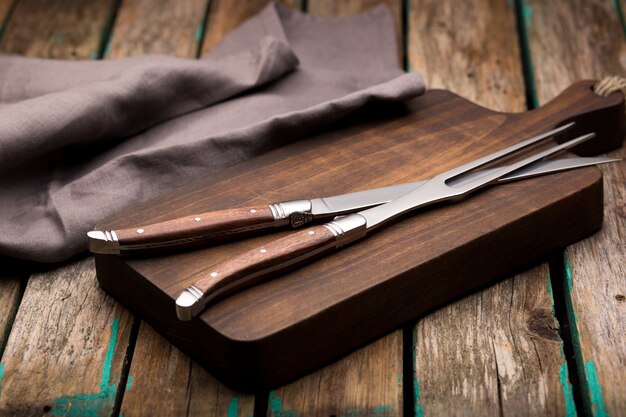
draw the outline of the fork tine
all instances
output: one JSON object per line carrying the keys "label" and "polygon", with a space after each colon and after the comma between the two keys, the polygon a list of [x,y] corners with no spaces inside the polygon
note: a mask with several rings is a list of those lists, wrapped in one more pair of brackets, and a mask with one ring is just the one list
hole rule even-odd
{"label": "fork tine", "polygon": [[546,132],[501,150],[452,169],[445,173],[449,180],[456,176],[463,174],[471,170],[478,168],[487,164],[498,160],[504,157],[523,149],[549,138],[559,133],[572,127],[576,122],[571,122]]}
{"label": "fork tine", "polygon": [[[475,191],[496,181],[503,176],[556,153],[574,146],[596,136],[592,133],[574,139],[541,152],[535,154],[509,166],[502,166],[489,171],[484,175],[466,181],[467,177],[463,177],[463,183],[452,185],[447,183],[459,175],[453,175],[454,169],[437,175],[411,191],[387,203],[349,215],[345,219],[352,221],[359,217],[366,219],[366,230],[372,230],[406,212],[438,202],[460,199]],[[352,227],[354,231],[354,226],[349,226],[343,218],[336,221],[343,221],[346,227]]]}
{"label": "fork tine", "polygon": [[537,161],[577,145],[594,137],[595,137],[595,133],[589,133],[543,151],[535,154],[515,163],[511,164],[479,178],[474,181],[467,182],[461,186],[451,188],[459,188],[457,195],[461,195],[477,189],[499,179],[501,177],[524,167]]}

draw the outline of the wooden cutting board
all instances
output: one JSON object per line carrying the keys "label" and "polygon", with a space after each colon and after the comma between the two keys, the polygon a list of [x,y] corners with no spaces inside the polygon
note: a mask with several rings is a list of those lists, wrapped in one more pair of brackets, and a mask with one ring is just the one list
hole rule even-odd
{"label": "wooden cutting board", "polygon": [[[176,318],[174,298],[202,272],[237,253],[290,233],[285,231],[166,256],[135,259],[96,254],[97,278],[106,290],[227,384],[237,390],[248,391],[279,386],[389,332],[429,310],[533,263],[544,255],[585,237],[602,227],[602,174],[595,166],[494,187],[459,204],[444,205],[409,216],[340,251],[212,305],[196,319],[183,323]],[[206,178],[151,203],[122,212],[98,225],[98,229],[130,227],[211,210],[343,193],[424,179],[574,119],[578,124],[568,136],[594,131],[598,137],[574,150],[579,154],[592,155],[620,147],[624,134],[624,97],[618,93],[604,99],[591,92],[591,80],[574,84],[553,101],[534,111],[517,114],[498,113],[478,106],[445,90],[432,90],[402,107],[372,107],[339,126],[263,155]]]}

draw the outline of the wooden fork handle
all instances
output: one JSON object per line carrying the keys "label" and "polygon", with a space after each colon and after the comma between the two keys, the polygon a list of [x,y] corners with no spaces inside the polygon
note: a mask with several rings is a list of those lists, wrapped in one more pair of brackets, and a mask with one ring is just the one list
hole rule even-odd
{"label": "wooden fork handle", "polygon": [[[352,241],[365,236],[366,220],[358,214],[350,214],[352,222],[334,221],[324,225],[316,226],[296,232],[263,246],[243,253],[211,268],[198,280],[192,285],[183,290],[176,301],[176,308],[178,319],[185,321],[190,320],[202,311],[209,302],[242,290],[259,282],[276,273],[318,257],[332,250]],[[351,225],[346,228],[345,224]]]}

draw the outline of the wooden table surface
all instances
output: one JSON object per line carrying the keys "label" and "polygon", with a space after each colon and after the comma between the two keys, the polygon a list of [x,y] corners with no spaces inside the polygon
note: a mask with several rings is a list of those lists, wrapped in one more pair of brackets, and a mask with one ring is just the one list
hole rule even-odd
{"label": "wooden table surface", "polygon": [[[47,272],[15,274],[0,271],[0,415],[135,416],[320,416],[577,415],[626,416],[626,169],[624,163],[603,166],[605,191],[605,225],[599,233],[556,254],[549,260],[439,309],[326,367],[276,390],[249,395],[232,392],[100,289],[97,282],[91,256]],[[523,111],[544,103],[574,81],[626,73],[626,30],[621,12],[626,9],[626,0],[384,0],[395,16],[403,66],[423,72],[429,87],[444,87],[494,110]],[[264,6],[266,0],[0,0],[0,53],[68,59],[102,59],[159,52],[193,59],[210,50],[224,35]],[[378,0],[288,0],[288,5],[316,15],[343,15],[361,11],[377,4]],[[612,154],[626,156],[625,148]]]}

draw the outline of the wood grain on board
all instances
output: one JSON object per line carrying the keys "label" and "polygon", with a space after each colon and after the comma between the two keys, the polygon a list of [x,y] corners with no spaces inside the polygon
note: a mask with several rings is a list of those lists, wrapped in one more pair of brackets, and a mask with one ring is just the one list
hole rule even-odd
{"label": "wood grain on board", "polygon": [[146,54],[165,54],[185,58],[195,58],[198,51],[199,42],[203,36],[205,12],[210,2],[206,0],[190,0],[186,1],[170,0],[125,0],[120,6],[113,29],[113,36],[109,45],[107,58],[115,58]]}
{"label": "wood grain on board", "polygon": [[98,57],[102,46],[106,39],[108,27],[114,15],[116,0],[95,1],[87,0],[19,0],[16,5],[9,20],[5,26],[0,47],[0,52],[7,54],[14,54],[45,58],[70,59],[94,59]]}
{"label": "wood grain on board", "polygon": [[[417,415],[506,415],[563,414],[573,407],[567,369],[553,311],[547,262],[453,303],[419,320],[415,328],[415,363],[414,398]],[[410,3],[408,56],[411,69],[422,71],[430,87],[444,87],[478,103],[497,110],[522,111],[525,107],[522,70],[516,30],[514,8],[504,0],[476,0],[465,2],[414,0]]]}
{"label": "wood grain on board", "polygon": [[[565,256],[564,294],[574,348],[574,357],[581,382],[584,411],[592,416],[621,415],[626,414],[626,345],[623,338],[626,333],[626,202],[626,164],[622,162],[600,167],[604,176],[604,225],[600,232],[569,247]],[[543,103],[552,98],[561,87],[581,78],[600,79],[606,75],[626,75],[626,44],[618,13],[612,2],[600,0],[548,1],[527,1],[527,28],[539,102]],[[608,155],[626,158],[626,149],[623,148]]]}

